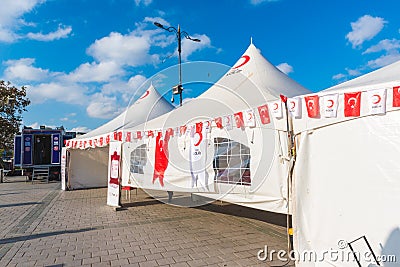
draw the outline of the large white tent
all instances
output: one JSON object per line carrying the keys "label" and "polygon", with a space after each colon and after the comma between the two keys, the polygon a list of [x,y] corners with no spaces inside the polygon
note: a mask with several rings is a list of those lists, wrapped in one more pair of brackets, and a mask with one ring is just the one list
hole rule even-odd
{"label": "large white tent", "polygon": [[[150,189],[192,192],[246,206],[277,212],[286,213],[288,204],[287,195],[288,153],[286,115],[280,108],[281,115],[271,119],[271,123],[263,124],[258,115],[257,107],[276,101],[276,105],[281,105],[279,94],[294,96],[310,92],[291,79],[266,60],[254,45],[251,44],[234,66],[213,86],[197,98],[171,112],[138,126],[126,130],[134,133],[141,132],[145,133],[154,132],[154,137],[136,139],[132,142],[125,142],[122,146],[122,186],[127,185]],[[237,128],[226,123],[221,127],[217,127],[215,118],[219,117],[225,119],[231,114],[248,111],[256,113],[255,127]],[[188,130],[178,135],[177,127],[182,130],[182,126],[196,130],[199,122],[203,122],[204,147],[201,151],[201,159],[197,160],[191,150],[197,136]],[[158,156],[159,149],[158,145],[160,141],[167,144],[164,162]],[[159,171],[160,163],[164,164],[161,176]],[[166,138],[168,129],[175,133]]]}
{"label": "large white tent", "polygon": [[131,127],[155,118],[172,110],[174,107],[159,94],[152,83],[142,96],[122,113],[114,119],[92,131],[75,139],[68,141],[69,152],[68,163],[68,188],[73,189],[96,187],[103,187],[107,186],[108,163],[109,153],[109,148],[108,143],[114,139],[114,134],[119,135],[117,139],[122,139],[122,129],[126,127]]}
{"label": "large white tent", "polygon": [[[307,109],[303,109],[302,118],[293,120],[297,149],[297,158],[294,171],[293,209],[294,231],[294,244],[298,259],[297,266],[377,266],[374,256],[381,261],[379,266],[400,266],[400,215],[397,210],[400,203],[400,166],[399,162],[400,144],[400,109],[395,102],[400,93],[398,87],[400,83],[400,61],[393,64],[355,79],[333,87],[318,93],[321,110],[320,117],[308,118]],[[360,104],[360,115],[345,117],[346,108],[356,108],[357,100]],[[333,107],[338,102],[336,117],[329,117]],[[360,99],[347,97],[359,92]],[[307,104],[303,97],[303,106]]]}

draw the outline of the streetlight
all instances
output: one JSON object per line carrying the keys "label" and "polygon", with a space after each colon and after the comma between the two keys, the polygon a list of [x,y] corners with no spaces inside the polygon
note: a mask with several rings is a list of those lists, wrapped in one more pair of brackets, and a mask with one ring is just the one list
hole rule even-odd
{"label": "streetlight", "polygon": [[172,97],[171,102],[174,102],[174,95],[179,94],[180,96],[180,106],[182,106],[182,94],[183,88],[182,83],[182,79],[181,58],[181,39],[182,35],[187,39],[196,42],[200,42],[201,40],[199,39],[190,37],[188,33],[185,31],[181,31],[179,24],[177,29],[174,27],[167,27],[157,22],[154,22],[154,25],[169,32],[174,32],[176,35],[178,43],[178,57],[179,77],[179,84],[173,87],[172,90]]}

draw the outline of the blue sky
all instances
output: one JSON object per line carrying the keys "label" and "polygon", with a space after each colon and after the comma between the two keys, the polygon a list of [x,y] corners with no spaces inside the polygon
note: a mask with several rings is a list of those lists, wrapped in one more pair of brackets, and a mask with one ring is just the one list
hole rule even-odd
{"label": "blue sky", "polygon": [[[24,117],[24,125],[38,125],[63,126],[70,130],[85,130],[93,129],[114,117],[123,110],[132,98],[138,97],[144,89],[142,83],[157,73],[177,63],[175,36],[155,27],[153,21],[176,27],[178,24],[193,37],[201,39],[201,43],[183,42],[183,62],[210,61],[230,65],[234,64],[248,46],[252,36],[254,43],[268,60],[308,89],[318,91],[400,60],[400,21],[399,16],[400,4],[399,0],[339,0],[335,1],[287,0],[207,0],[199,1],[177,0],[173,1],[155,0],[1,0],[0,21],[0,78],[18,86],[28,86],[28,96],[33,101]],[[184,97],[194,98],[206,88],[200,88],[185,91]],[[168,82],[159,83],[158,91],[165,92],[169,90]],[[216,71],[215,81],[221,73]],[[178,77],[168,77],[176,82]]]}

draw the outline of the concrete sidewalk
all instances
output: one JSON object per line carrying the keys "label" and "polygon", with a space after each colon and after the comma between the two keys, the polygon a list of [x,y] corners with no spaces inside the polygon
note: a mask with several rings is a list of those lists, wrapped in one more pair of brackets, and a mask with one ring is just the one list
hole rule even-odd
{"label": "concrete sidewalk", "polygon": [[[106,205],[106,189],[96,189],[61,192],[59,183],[25,182],[23,177],[8,177],[5,183],[0,184],[0,266],[258,266],[284,265],[282,261],[259,261],[256,253],[267,245],[269,250],[287,250],[285,222],[285,216],[250,209],[228,204],[221,205],[210,204],[196,208],[187,208],[165,204],[139,190],[138,195],[133,192],[130,204],[124,199],[124,209],[116,211]],[[176,193],[172,204],[180,202],[186,197],[182,194]],[[158,192],[160,198],[167,199],[167,193]]]}

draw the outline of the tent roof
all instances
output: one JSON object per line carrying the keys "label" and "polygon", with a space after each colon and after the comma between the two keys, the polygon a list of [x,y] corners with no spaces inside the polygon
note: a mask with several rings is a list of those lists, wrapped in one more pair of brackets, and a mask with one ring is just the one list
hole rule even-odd
{"label": "tent roof", "polygon": [[278,99],[280,94],[290,97],[311,92],[290,78],[265,59],[254,45],[250,45],[234,66],[216,83],[200,96],[177,109],[156,119],[143,124],[140,128],[154,129],[158,129],[162,127],[172,127],[182,125],[195,119],[211,118],[218,115],[226,115],[252,107],[252,108],[270,101]]}
{"label": "tent roof", "polygon": [[95,129],[84,135],[77,137],[77,139],[91,138],[97,136],[115,131],[124,127],[133,127],[142,123],[148,120],[150,120],[170,111],[174,108],[169,102],[162,97],[152,84],[151,84],[144,94],[133,104],[130,106],[122,113],[115,118],[103,125]]}

